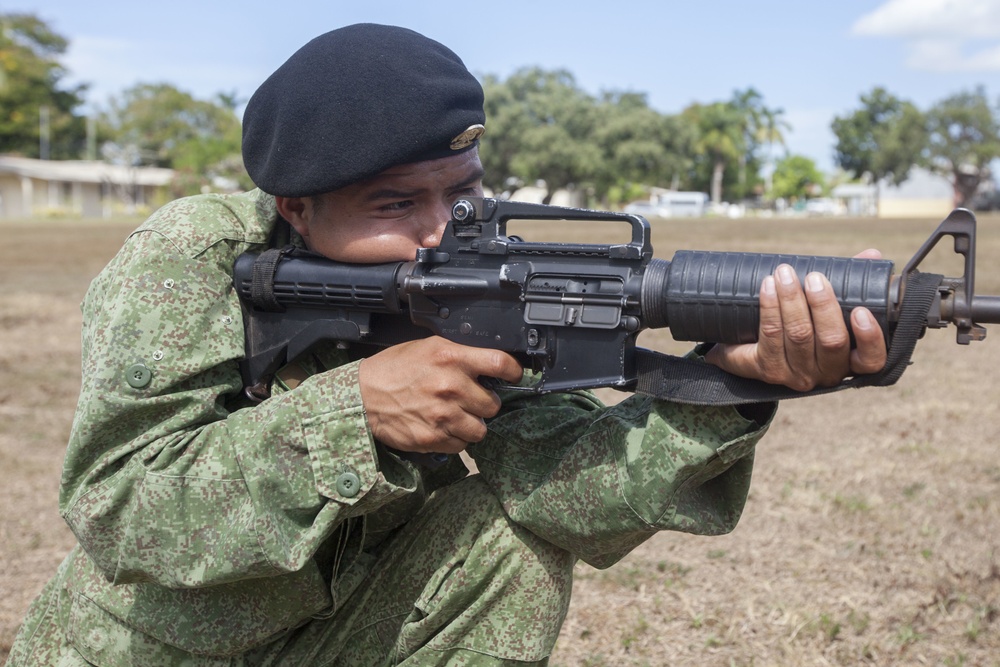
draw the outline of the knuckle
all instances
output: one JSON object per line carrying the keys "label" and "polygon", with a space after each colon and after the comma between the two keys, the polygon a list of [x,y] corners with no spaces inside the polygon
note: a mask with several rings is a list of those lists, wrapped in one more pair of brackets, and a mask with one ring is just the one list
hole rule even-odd
{"label": "knuckle", "polygon": [[851,357],[851,370],[856,373],[863,374],[875,373],[881,371],[885,365],[885,360],[884,356],[864,356],[855,352]]}
{"label": "knuckle", "polygon": [[792,343],[798,345],[806,345],[812,343],[814,339],[814,332],[811,323],[800,321],[790,322],[785,328],[785,338]]}
{"label": "knuckle", "polygon": [[773,364],[762,368],[762,379],[768,383],[778,385],[783,385],[797,391],[808,391],[812,389],[816,386],[816,380],[812,374],[794,369],[787,364]]}
{"label": "knuckle", "polygon": [[766,382],[772,384],[787,384],[789,380],[789,375],[785,367],[775,364],[767,364],[762,367],[761,378]]}
{"label": "knuckle", "polygon": [[[431,396],[437,398],[439,402],[451,400],[455,396],[457,392],[455,388],[453,378],[449,375],[442,374],[425,380],[427,393]],[[435,409],[432,419],[435,423],[445,420],[444,410],[439,407]]]}
{"label": "knuckle", "polygon": [[829,331],[819,332],[816,337],[817,346],[824,352],[836,354],[845,352],[849,349],[850,341],[845,329],[844,331],[830,332]]}
{"label": "knuckle", "polygon": [[510,382],[518,382],[521,380],[524,370],[520,362],[509,354],[505,352],[497,350],[492,352],[493,376],[504,379]]}
{"label": "knuckle", "polygon": [[764,339],[781,340],[784,335],[784,329],[779,322],[762,322],[760,326],[760,337]]}
{"label": "knuckle", "polygon": [[491,377],[501,377],[509,374],[509,358],[503,353],[497,350],[489,350],[484,361],[487,371]]}
{"label": "knuckle", "polygon": [[433,347],[430,353],[433,361],[442,365],[451,365],[458,361],[462,358],[461,347],[442,339],[439,343]]}
{"label": "knuckle", "polygon": [[491,418],[497,415],[502,407],[502,403],[497,395],[491,393],[490,398],[490,402],[482,412],[482,417]]}
{"label": "knuckle", "polygon": [[797,391],[803,392],[813,390],[817,385],[816,379],[810,376],[802,374],[797,374],[791,378],[788,386]]}
{"label": "knuckle", "polygon": [[424,411],[424,419],[432,433],[447,433],[449,425],[454,419],[450,401],[446,400],[436,401]]}
{"label": "knuckle", "polygon": [[441,438],[435,432],[427,430],[416,434],[412,437],[412,447],[415,451],[422,452],[426,452],[433,451],[441,440]]}
{"label": "knuckle", "polygon": [[484,422],[480,421],[476,421],[470,428],[467,434],[468,435],[467,442],[479,442],[486,437],[488,430]]}

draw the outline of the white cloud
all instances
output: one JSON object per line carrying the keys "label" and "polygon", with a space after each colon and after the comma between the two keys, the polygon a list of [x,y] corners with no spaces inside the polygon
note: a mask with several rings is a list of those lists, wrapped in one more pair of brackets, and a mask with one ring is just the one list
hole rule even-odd
{"label": "white cloud", "polygon": [[888,0],[883,5],[858,19],[852,27],[852,33],[859,36],[901,38],[907,45],[909,53],[906,63],[910,68],[922,71],[953,72],[958,71],[1000,71],[1000,0]]}
{"label": "white cloud", "polygon": [[945,37],[959,39],[988,38],[1000,38],[1000,0],[889,0],[881,6],[860,18],[851,29],[854,34],[870,36],[888,36],[920,39]]}

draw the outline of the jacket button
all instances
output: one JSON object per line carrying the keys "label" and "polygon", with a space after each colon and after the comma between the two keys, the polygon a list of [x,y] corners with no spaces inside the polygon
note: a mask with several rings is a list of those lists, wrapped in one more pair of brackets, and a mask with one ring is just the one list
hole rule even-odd
{"label": "jacket button", "polygon": [[152,376],[152,371],[143,364],[135,364],[126,369],[126,381],[131,387],[139,389],[146,387],[150,383]]}
{"label": "jacket button", "polygon": [[348,498],[353,498],[359,493],[361,485],[360,478],[353,472],[348,471],[340,474],[336,480],[336,488],[338,493],[342,496]]}
{"label": "jacket button", "polygon": [[108,638],[106,633],[102,629],[94,628],[86,635],[85,643],[94,651],[99,652],[105,648]]}

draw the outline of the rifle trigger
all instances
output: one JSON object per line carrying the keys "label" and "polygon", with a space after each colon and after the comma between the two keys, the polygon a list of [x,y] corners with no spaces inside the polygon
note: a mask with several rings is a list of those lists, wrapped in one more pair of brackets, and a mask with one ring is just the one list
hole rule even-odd
{"label": "rifle trigger", "polygon": [[485,388],[495,392],[507,387],[509,385],[498,378],[486,376],[479,376],[478,379],[479,383]]}

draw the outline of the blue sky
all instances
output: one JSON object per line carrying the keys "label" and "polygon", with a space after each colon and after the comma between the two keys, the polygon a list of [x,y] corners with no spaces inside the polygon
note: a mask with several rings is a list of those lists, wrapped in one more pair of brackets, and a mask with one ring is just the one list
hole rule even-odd
{"label": "blue sky", "polygon": [[829,129],[831,119],[857,108],[859,96],[878,84],[925,109],[947,96],[983,84],[992,99],[1000,98],[1000,0],[830,0],[812,3],[770,0],[563,2],[511,0],[489,3],[401,0],[305,0],[220,2],[183,0],[152,2],[113,0],[7,0],[0,12],[34,12],[71,41],[65,60],[73,81],[90,82],[89,104],[103,106],[110,96],[138,82],[168,82],[203,99],[223,90],[245,98],[298,47],[322,32],[356,22],[390,23],[412,28],[444,43],[458,53],[474,73],[507,76],[522,66],[568,69],[584,89],[594,94],[604,90],[643,92],[658,111],[674,114],[690,103],[729,99],[734,90],[754,87],[763,94],[766,105],[783,109],[792,129],[787,134],[788,151],[812,157],[823,170],[831,170],[834,138]]}

